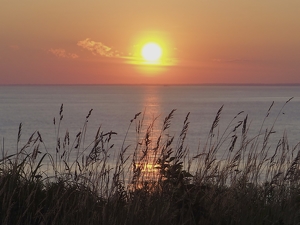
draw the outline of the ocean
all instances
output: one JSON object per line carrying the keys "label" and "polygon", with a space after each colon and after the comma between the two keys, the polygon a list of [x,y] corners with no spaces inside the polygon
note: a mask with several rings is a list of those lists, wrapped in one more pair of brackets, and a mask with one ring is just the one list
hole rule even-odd
{"label": "ocean", "polygon": [[[275,149],[279,139],[286,134],[291,147],[296,145],[300,140],[300,86],[255,86],[221,85],[217,86],[207,85],[176,86],[168,85],[77,85],[17,85],[15,86],[0,86],[0,140],[2,152],[2,157],[16,152],[19,126],[22,122],[21,136],[19,147],[25,145],[32,132],[39,131],[47,150],[54,153],[56,144],[61,105],[63,104],[62,119],[58,133],[63,137],[67,130],[70,134],[70,142],[74,141],[78,133],[83,130],[86,117],[92,108],[91,114],[88,119],[85,142],[85,147],[92,143],[99,126],[104,133],[111,131],[116,132],[111,141],[114,145],[112,150],[113,154],[117,154],[123,145],[134,148],[137,142],[136,131],[136,122],[144,118],[143,122],[145,130],[155,119],[152,133],[154,138],[160,132],[164,119],[172,110],[176,109],[169,128],[166,135],[173,135],[177,138],[180,133],[187,115],[189,113],[189,125],[185,144],[191,156],[196,154],[204,146],[213,122],[219,109],[223,106],[218,126],[215,130],[216,134],[220,136],[230,126],[230,130],[248,115],[249,135],[255,137],[264,123],[262,130],[270,129],[275,122],[273,135],[270,139],[270,150]],[[130,126],[130,122],[138,112],[142,113]],[[266,116],[271,105],[272,107],[268,116]],[[228,124],[234,119],[233,125]],[[284,104],[293,97],[286,105]]]}

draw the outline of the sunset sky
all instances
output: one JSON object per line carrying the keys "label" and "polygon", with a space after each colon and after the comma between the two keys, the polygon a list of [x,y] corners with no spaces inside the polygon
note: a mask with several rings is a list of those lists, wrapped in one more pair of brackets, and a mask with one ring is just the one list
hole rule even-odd
{"label": "sunset sky", "polygon": [[[149,1],[139,0],[45,0],[41,1],[31,0],[0,0],[0,84],[174,84],[249,83],[300,83],[300,0],[294,0],[171,0],[153,0]],[[145,62],[140,53],[143,46],[148,42],[154,42],[160,45],[163,53],[160,62],[152,64]]]}

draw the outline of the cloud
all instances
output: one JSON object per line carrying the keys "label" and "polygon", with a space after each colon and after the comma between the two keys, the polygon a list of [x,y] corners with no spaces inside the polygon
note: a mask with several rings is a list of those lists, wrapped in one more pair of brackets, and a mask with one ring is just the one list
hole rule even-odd
{"label": "cloud", "polygon": [[89,39],[91,38],[86,38],[85,40],[79,41],[78,41],[77,45],[92,52],[95,55],[99,54],[100,55],[106,57],[121,57],[121,53],[116,50],[112,49],[111,47],[107,46],[100,42],[96,42]]}
{"label": "cloud", "polygon": [[57,57],[62,58],[70,58],[74,59],[80,57],[77,54],[73,53],[67,53],[65,49],[52,49],[52,48],[48,50],[48,51]]}

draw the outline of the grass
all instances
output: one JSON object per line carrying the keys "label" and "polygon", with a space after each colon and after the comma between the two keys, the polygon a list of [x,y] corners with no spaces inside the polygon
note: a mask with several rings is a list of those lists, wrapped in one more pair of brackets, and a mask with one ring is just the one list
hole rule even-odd
{"label": "grass", "polygon": [[[39,132],[34,132],[25,145],[20,146],[22,123],[19,128],[17,153],[6,155],[2,146],[3,157],[0,161],[0,202],[1,206],[0,217],[1,224],[28,224],[32,225],[61,224],[146,224],[266,224],[288,225],[300,223],[300,155],[299,144],[293,147],[289,146],[287,137],[284,133],[275,147],[270,144],[275,132],[274,128],[277,118],[271,126],[266,128],[264,121],[256,135],[250,136],[249,129],[248,115],[241,119],[242,113],[238,113],[227,126],[224,132],[220,133],[219,127],[223,106],[218,111],[202,147],[196,150],[187,148],[186,140],[189,126],[189,113],[185,119],[178,136],[169,136],[169,131],[175,111],[171,111],[164,119],[159,133],[154,131],[154,126],[159,118],[155,118],[150,124],[145,125],[143,113],[137,113],[131,121],[123,143],[114,159],[110,158],[114,149],[113,140],[116,133],[112,131],[104,132],[99,128],[95,135],[93,142],[86,145],[86,134],[88,119],[91,115],[92,109],[88,114],[81,130],[72,140],[67,130],[62,136],[60,125],[63,118],[63,104],[58,117],[53,122],[56,127],[56,145],[54,153],[47,148]],[[133,130],[135,131],[136,140],[134,144],[126,145],[127,134]],[[266,120],[272,108],[273,103],[265,115]]]}

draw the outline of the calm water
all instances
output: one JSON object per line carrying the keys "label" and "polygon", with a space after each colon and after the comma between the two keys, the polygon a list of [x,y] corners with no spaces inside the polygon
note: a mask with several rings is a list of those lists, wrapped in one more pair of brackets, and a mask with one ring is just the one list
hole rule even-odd
{"label": "calm water", "polygon": [[[198,146],[205,141],[212,123],[219,108],[224,105],[220,122],[220,132],[225,129],[233,117],[241,111],[245,111],[236,120],[243,120],[247,114],[251,123],[250,134],[258,134],[259,129],[272,102],[275,102],[267,121],[267,125],[272,124],[280,109],[289,98],[294,97],[284,108],[275,125],[276,134],[272,140],[274,148],[278,140],[286,130],[290,145],[294,145],[300,141],[300,86],[295,86],[0,86],[0,130],[1,144],[7,152],[15,151],[19,124],[23,123],[21,142],[24,144],[32,133],[37,130],[40,132],[48,149],[54,152],[55,140],[55,128],[53,122],[54,116],[58,121],[60,106],[64,104],[63,112],[64,116],[61,127],[61,133],[69,130],[71,141],[81,129],[89,110],[93,110],[88,122],[87,143],[92,140],[99,125],[104,132],[114,131],[119,134],[112,139],[115,144],[114,151],[118,152],[132,118],[139,112],[145,112],[145,125],[159,115],[154,131],[160,128],[161,123],[172,109],[177,109],[170,130],[171,135],[178,135],[188,111],[190,124],[186,143],[192,153],[197,151]],[[135,144],[134,125],[129,133],[126,144]]]}

